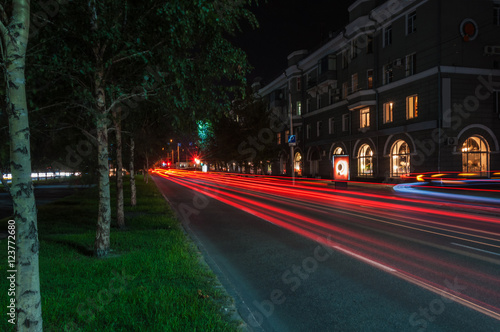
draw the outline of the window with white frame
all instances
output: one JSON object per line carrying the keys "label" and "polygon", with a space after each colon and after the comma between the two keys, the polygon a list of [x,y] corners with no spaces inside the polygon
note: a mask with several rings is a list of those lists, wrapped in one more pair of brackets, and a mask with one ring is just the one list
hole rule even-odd
{"label": "window with white frame", "polygon": [[383,45],[384,47],[388,46],[392,44],[392,25],[389,25],[383,29]]}
{"label": "window with white frame", "polygon": [[349,130],[349,114],[347,113],[342,115],[342,131],[345,132]]}
{"label": "window with white frame", "polygon": [[318,121],[317,124],[317,136],[319,137],[321,134],[322,125],[322,121]]}
{"label": "window with white frame", "polygon": [[370,110],[369,108],[365,108],[360,110],[360,128],[368,128],[370,125]]}
{"label": "window with white frame", "polygon": [[415,10],[407,15],[407,28],[406,35],[416,32],[416,21],[417,15]]}
{"label": "window with white frame", "polygon": [[416,70],[416,55],[415,53],[413,54],[407,55],[405,59],[405,73],[407,77],[415,74]]}
{"label": "window with white frame", "polygon": [[410,174],[410,152],[408,144],[402,140],[397,140],[393,145],[391,149],[391,177],[399,177],[406,174]]}
{"label": "window with white frame", "polygon": [[329,118],[329,134],[333,134],[335,133],[335,129],[334,125],[335,125],[333,116],[332,118]]}
{"label": "window with white frame", "polygon": [[373,87],[373,69],[369,69],[368,71],[367,69],[367,87],[368,89],[372,89]]}
{"label": "window with white frame", "polygon": [[392,64],[388,64],[383,66],[383,83],[386,84],[391,83],[393,80],[393,75]]}
{"label": "window with white frame", "polygon": [[357,57],[358,53],[358,43],[357,39],[353,39],[351,42],[350,58],[353,59]]}
{"label": "window with white frame", "polygon": [[388,102],[383,104],[383,123],[388,123],[393,122],[393,109],[394,103],[392,102]]}
{"label": "window with white frame", "polygon": [[413,96],[408,96],[406,99],[406,118],[408,119],[412,119],[418,117],[418,95],[411,95]]}
{"label": "window with white frame", "polygon": [[333,153],[335,155],[345,155],[345,153],[342,147],[336,147]]}
{"label": "window with white frame", "polygon": [[356,73],[351,76],[352,93],[356,92],[357,90],[358,92],[358,74]]}
{"label": "window with white frame", "polygon": [[296,115],[300,116],[302,114],[301,111],[302,111],[301,108],[301,101],[297,101],[296,104]]}
{"label": "window with white frame", "polygon": [[373,152],[369,145],[367,144],[363,144],[360,148],[358,155],[358,175],[361,176],[372,176],[373,174]]}
{"label": "window with white frame", "polygon": [[488,143],[484,138],[480,136],[475,135],[466,139],[462,146],[462,164],[463,162],[462,171],[465,172],[478,172],[480,176],[487,176],[490,167],[489,162],[490,149]]}

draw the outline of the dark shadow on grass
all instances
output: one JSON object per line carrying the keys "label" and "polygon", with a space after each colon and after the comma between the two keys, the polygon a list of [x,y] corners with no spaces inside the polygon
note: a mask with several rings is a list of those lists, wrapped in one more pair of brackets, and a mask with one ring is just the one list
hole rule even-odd
{"label": "dark shadow on grass", "polygon": [[74,241],[56,239],[46,238],[44,238],[43,241],[61,245],[66,247],[77,252],[83,256],[92,257],[94,256],[94,252],[92,247],[85,246],[81,244],[73,242]]}

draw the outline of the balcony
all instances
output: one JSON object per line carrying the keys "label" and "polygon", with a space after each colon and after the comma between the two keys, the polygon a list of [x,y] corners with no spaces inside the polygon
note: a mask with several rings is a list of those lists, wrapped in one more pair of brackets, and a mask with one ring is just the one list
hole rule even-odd
{"label": "balcony", "polygon": [[321,85],[321,84],[325,83],[328,85],[329,85],[335,81],[337,80],[337,71],[335,70],[328,70],[320,74],[317,80],[317,84]]}
{"label": "balcony", "polygon": [[370,106],[376,105],[376,91],[372,88],[368,88],[364,85],[358,85],[356,86],[349,86],[347,96],[348,106],[349,110],[353,111],[362,108]]}

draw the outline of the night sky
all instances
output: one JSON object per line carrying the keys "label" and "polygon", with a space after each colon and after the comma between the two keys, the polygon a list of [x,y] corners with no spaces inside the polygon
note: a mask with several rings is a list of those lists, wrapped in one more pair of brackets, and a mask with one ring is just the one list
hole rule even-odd
{"label": "night sky", "polygon": [[328,38],[329,32],[334,32],[344,27],[348,22],[348,13],[347,9],[355,0],[267,0],[267,4],[261,0],[258,6],[253,6],[252,10],[259,20],[260,28],[253,30],[247,25],[242,26],[243,32],[237,34],[235,43],[246,52],[250,63],[255,69],[248,77],[250,84],[257,75],[263,78],[263,84],[268,83],[282,73],[287,66],[287,56],[294,51],[302,49],[312,51],[320,47]]}

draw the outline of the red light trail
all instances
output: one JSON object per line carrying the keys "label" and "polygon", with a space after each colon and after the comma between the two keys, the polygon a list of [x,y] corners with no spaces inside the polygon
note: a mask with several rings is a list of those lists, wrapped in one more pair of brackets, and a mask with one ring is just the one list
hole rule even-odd
{"label": "red light trail", "polygon": [[[207,173],[170,170],[158,170],[157,174],[171,181],[258,217],[283,228],[333,248],[351,257],[500,320],[500,211],[500,206],[450,202],[435,202],[424,199],[402,197],[388,191],[370,191],[338,190],[324,186],[297,183],[294,187],[287,179],[271,177],[245,177],[219,173]],[[450,282],[458,279],[461,285],[460,292],[448,288]],[[483,209],[490,214],[477,213],[478,209]]]}

